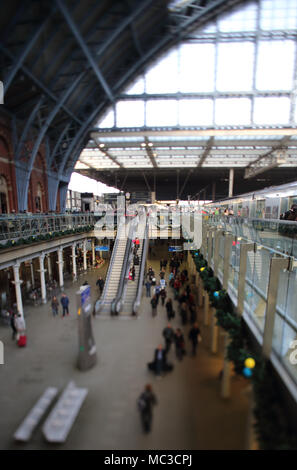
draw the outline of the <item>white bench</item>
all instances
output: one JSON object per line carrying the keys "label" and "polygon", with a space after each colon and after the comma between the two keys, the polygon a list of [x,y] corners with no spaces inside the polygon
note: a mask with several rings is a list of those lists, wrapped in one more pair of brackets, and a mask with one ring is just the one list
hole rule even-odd
{"label": "white bench", "polygon": [[37,426],[41,420],[42,416],[45,414],[58,392],[58,388],[50,387],[45,390],[45,391],[36,404],[29,413],[14,434],[14,439],[20,441],[27,442],[30,438],[34,430]]}
{"label": "white bench", "polygon": [[70,382],[62,394],[56,405],[51,412],[44,424],[42,429],[45,437],[48,442],[59,443],[65,442],[72,426],[85,399],[89,389],[83,388],[77,388],[73,382]]}

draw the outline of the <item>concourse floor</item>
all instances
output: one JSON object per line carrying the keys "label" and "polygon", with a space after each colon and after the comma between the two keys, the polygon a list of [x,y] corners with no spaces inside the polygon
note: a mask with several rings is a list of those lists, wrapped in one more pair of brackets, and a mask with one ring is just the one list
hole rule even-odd
{"label": "concourse floor", "polygon": [[[77,321],[75,307],[75,293],[80,285],[87,279],[91,285],[93,301],[97,297],[96,279],[105,271],[104,266],[81,276],[77,283],[65,283],[65,291],[70,299],[70,317],[63,317],[52,317],[50,303],[36,307],[26,307],[28,346],[21,350],[11,338],[11,327],[0,326],[0,337],[5,347],[5,364],[0,366],[0,449],[97,449],[110,450],[151,449],[186,450],[245,449],[247,418],[249,403],[247,393],[248,384],[245,379],[231,376],[231,398],[221,399],[219,375],[223,362],[222,356],[223,339],[220,335],[219,353],[213,356],[210,351],[210,327],[203,327],[203,312],[199,310],[198,317],[203,339],[196,357],[190,356],[190,347],[187,337],[190,326],[182,327],[178,313],[172,323],[173,328],[180,326],[185,334],[188,354],[181,362],[177,361],[174,350],[170,351],[168,359],[174,366],[174,370],[160,379],[148,371],[146,364],[152,360],[154,350],[162,341],[162,330],[167,325],[166,309],[159,304],[157,316],[152,319],[150,300],[143,295],[139,317],[96,317],[92,323],[97,349],[98,362],[94,368],[83,373],[75,367],[78,350]],[[62,391],[71,380],[77,385],[88,388],[88,394],[65,444],[49,444],[44,440],[40,424],[28,443],[16,443],[12,437],[16,429],[47,387],[56,386]],[[158,403],[154,410],[152,433],[145,435],[142,431],[136,400],[146,383],[151,383],[157,397]],[[166,241],[147,262],[159,274],[159,258],[168,256]],[[168,294],[173,298],[172,288],[167,287]],[[177,305],[174,301],[174,308],[177,313]]]}

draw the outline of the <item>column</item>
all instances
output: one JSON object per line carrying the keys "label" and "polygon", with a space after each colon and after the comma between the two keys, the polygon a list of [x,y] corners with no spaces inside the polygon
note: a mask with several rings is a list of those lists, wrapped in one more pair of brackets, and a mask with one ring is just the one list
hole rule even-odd
{"label": "column", "polygon": [[59,270],[59,285],[62,291],[63,289],[64,291],[64,286],[63,269],[63,248],[61,247],[59,247],[58,252],[58,262],[57,262]]}
{"label": "column", "polygon": [[265,358],[269,359],[272,347],[273,333],[274,327],[277,298],[278,286],[280,271],[285,269],[289,267],[289,260],[285,258],[281,258],[276,256],[271,259],[270,264],[269,281],[267,295],[267,299],[265,317],[265,321],[263,337],[263,354]]}
{"label": "column", "polygon": [[14,281],[12,281],[15,285],[16,298],[17,304],[17,308],[19,315],[20,313],[22,317],[24,316],[23,311],[22,295],[21,290],[21,283],[24,281],[20,280],[19,273],[20,264],[18,263],[16,263],[13,267],[14,277]]}
{"label": "column", "polygon": [[228,197],[232,197],[233,195],[234,178],[234,169],[232,168],[230,168],[229,173],[229,184]]}
{"label": "column", "polygon": [[231,369],[231,365],[230,361],[227,360],[227,351],[230,340],[229,335],[228,333],[225,333],[224,344],[224,363],[223,368],[222,385],[221,394],[222,398],[229,398],[230,396],[230,381]]}
{"label": "column", "polygon": [[45,255],[43,254],[42,253],[39,257],[39,261],[40,267],[39,271],[40,273],[41,291],[41,297],[42,303],[46,303],[47,302],[46,295],[46,291],[45,274],[46,270],[44,268],[44,261]]}
{"label": "column", "polygon": [[75,241],[72,245],[72,265],[73,277],[73,281],[76,281],[77,279],[77,274],[76,257],[76,245]]}
{"label": "column", "polygon": [[33,260],[30,260],[30,265],[31,279],[32,289],[36,288],[35,287],[34,271],[33,264]]}
{"label": "column", "polygon": [[240,258],[239,271],[238,286],[237,309],[238,313],[241,315],[243,314],[244,306],[245,284],[246,279],[247,257],[247,252],[253,250],[254,248],[254,244],[252,243],[241,243],[240,248]]}
{"label": "column", "polygon": [[51,253],[47,254],[47,264],[48,272],[49,280],[53,279],[52,278],[52,270],[51,259],[50,254]]}
{"label": "column", "polygon": [[218,329],[217,320],[215,314],[215,309],[213,308],[211,308],[211,351],[213,354],[217,353],[218,347]]}
{"label": "column", "polygon": [[84,239],[83,242],[83,267],[84,271],[87,271],[87,250],[86,246],[87,242],[87,239]]}
{"label": "column", "polygon": [[95,266],[96,262],[95,247],[95,240],[96,239],[92,238],[92,265]]}

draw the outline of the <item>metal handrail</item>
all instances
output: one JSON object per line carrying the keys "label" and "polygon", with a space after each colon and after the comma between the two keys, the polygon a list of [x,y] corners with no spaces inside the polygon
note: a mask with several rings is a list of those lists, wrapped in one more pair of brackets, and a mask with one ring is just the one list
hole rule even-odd
{"label": "metal handrail", "polygon": [[122,267],[117,293],[116,297],[113,300],[111,306],[111,314],[118,314],[121,310],[123,303],[122,299],[123,295],[124,288],[127,281],[127,275],[130,263],[132,250],[132,240],[134,236],[136,231],[136,227],[135,220],[133,220],[130,225],[129,230],[123,262]]}
{"label": "metal handrail", "polygon": [[145,234],[142,248],[141,265],[140,267],[138,280],[137,291],[134,303],[133,304],[132,311],[132,315],[137,315],[138,310],[140,305],[142,293],[143,282],[145,267],[148,248],[149,241],[148,232],[148,217],[146,220],[146,225],[144,234]]}
{"label": "metal handrail", "polygon": [[94,308],[95,314],[99,313],[103,306],[105,302],[106,296],[108,291],[111,274],[112,269],[115,258],[121,234],[121,232],[125,226],[125,219],[124,217],[120,219],[120,225],[118,230],[111,257],[107,274],[105,281],[104,288],[102,295],[96,302]]}

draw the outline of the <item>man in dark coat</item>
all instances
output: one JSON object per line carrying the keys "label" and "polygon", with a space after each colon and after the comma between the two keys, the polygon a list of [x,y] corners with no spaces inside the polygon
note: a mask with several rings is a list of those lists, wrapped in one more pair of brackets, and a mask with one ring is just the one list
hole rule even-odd
{"label": "man in dark coat", "polygon": [[190,330],[189,333],[189,338],[192,344],[192,355],[194,356],[196,355],[196,351],[198,344],[198,339],[200,334],[200,330],[197,323],[194,323],[194,324]]}
{"label": "man in dark coat", "polygon": [[148,433],[151,429],[152,420],[153,416],[153,406],[157,404],[157,400],[155,394],[153,393],[151,385],[147,383],[144,390],[139,397],[137,402],[141,417],[141,420],[144,432]]}

